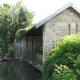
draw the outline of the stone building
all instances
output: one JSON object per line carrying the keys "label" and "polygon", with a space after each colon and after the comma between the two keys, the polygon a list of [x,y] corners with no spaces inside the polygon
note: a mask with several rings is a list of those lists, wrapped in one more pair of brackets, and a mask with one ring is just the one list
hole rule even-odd
{"label": "stone building", "polygon": [[42,69],[40,68],[43,63],[45,58],[44,59],[45,55],[49,54],[52,48],[56,46],[55,41],[56,39],[57,41],[61,40],[62,37],[66,35],[73,34],[78,34],[76,33],[80,32],[80,12],[73,4],[69,3],[68,4],[64,6],[57,11],[41,21],[34,26],[29,30],[24,32],[25,33],[21,34],[19,38],[20,38],[20,41],[18,42],[22,43],[21,53],[22,59],[22,61],[26,61],[31,64],[33,64],[31,65],[39,69],[40,70]]}

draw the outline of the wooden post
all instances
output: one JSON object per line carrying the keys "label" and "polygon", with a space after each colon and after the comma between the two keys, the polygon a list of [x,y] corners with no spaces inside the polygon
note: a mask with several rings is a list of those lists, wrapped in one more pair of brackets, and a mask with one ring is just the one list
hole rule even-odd
{"label": "wooden post", "polygon": [[26,44],[27,52],[27,64],[28,62],[28,34],[26,37],[26,41],[27,45]]}
{"label": "wooden post", "polygon": [[[43,57],[43,34],[41,38],[42,38],[42,45],[41,43],[42,47],[41,49],[42,51],[41,52]],[[43,63],[43,58],[42,60],[42,65]]]}
{"label": "wooden post", "polygon": [[32,36],[32,71],[33,69],[33,65],[34,67],[33,61],[34,63],[33,58],[33,33]]}

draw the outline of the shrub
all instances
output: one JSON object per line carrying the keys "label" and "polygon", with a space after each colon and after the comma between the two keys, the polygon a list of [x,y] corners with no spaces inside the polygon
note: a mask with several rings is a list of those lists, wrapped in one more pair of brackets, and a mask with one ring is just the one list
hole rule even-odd
{"label": "shrub", "polygon": [[9,57],[14,57],[14,44],[11,44],[8,49],[8,53]]}
{"label": "shrub", "polygon": [[[52,52],[49,54],[50,55],[46,57],[45,62],[42,69],[43,79],[44,80],[79,80],[80,78],[80,55],[79,57],[80,53],[80,36],[79,34],[77,35],[72,35],[64,36],[66,37],[62,38],[62,42],[58,42],[57,47],[53,49],[52,48]],[[63,71],[58,70],[60,69]]]}

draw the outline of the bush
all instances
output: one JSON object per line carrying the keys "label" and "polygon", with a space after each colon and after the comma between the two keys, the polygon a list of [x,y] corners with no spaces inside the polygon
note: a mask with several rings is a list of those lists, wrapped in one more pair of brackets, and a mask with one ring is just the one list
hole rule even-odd
{"label": "bush", "polygon": [[45,62],[42,69],[43,79],[44,80],[79,80],[80,78],[80,36],[79,34],[77,35],[71,35],[65,36],[62,40],[62,42],[58,42],[57,47],[53,49],[52,48],[52,52],[49,54],[50,55],[46,57]]}
{"label": "bush", "polygon": [[8,49],[8,53],[9,57],[14,57],[14,44],[11,44]]}
{"label": "bush", "polygon": [[10,55],[8,56],[14,58],[14,51],[9,51],[8,55]]}

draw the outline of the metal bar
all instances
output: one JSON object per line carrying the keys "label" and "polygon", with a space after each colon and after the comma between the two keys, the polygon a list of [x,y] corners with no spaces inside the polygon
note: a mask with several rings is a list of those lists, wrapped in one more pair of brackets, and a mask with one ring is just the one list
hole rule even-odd
{"label": "metal bar", "polygon": [[70,23],[69,25],[69,36],[70,34]]}
{"label": "metal bar", "polygon": [[76,25],[76,33],[78,33],[78,25]]}

